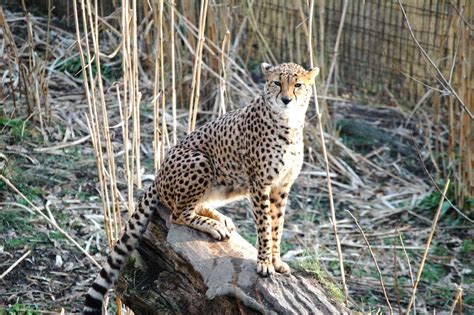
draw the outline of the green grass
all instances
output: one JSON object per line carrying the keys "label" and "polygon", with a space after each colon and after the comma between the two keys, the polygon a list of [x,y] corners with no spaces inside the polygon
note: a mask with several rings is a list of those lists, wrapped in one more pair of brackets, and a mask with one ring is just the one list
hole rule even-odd
{"label": "green grass", "polygon": [[468,240],[464,240],[461,246],[460,252],[462,253],[460,254],[471,256],[471,258],[474,254],[474,239],[466,239]]}
{"label": "green grass", "polygon": [[[20,118],[11,119],[6,117],[1,116],[0,119],[0,129],[7,128],[9,129],[9,134],[13,139],[13,143],[18,143],[22,141],[25,137],[29,135],[28,126],[28,122]],[[8,132],[5,132],[6,135]]]}
{"label": "green grass", "polygon": [[448,275],[449,271],[446,267],[440,264],[438,264],[430,262],[426,262],[426,263],[423,270],[421,278],[421,281],[425,282],[428,284],[432,283],[436,283],[442,278]]}
{"label": "green grass", "polygon": [[0,234],[4,235],[10,229],[14,229],[15,231],[32,232],[34,227],[29,223],[25,217],[24,213],[20,212],[16,210],[9,210],[5,209],[0,212]]}
{"label": "green grass", "polygon": [[[22,162],[26,162],[24,158],[18,158],[14,159],[10,159],[8,164],[6,166],[2,171],[2,175],[9,179],[17,188],[21,192],[31,201],[33,202],[40,200],[43,192],[40,188],[44,183],[37,177],[32,174],[28,174],[21,166]],[[6,192],[11,190],[3,181],[0,181],[0,191]],[[28,207],[28,203],[19,195],[15,194],[16,201]]]}
{"label": "green grass", "polygon": [[326,273],[321,267],[320,263],[314,258],[311,258],[304,260],[293,265],[292,267],[300,271],[304,272],[313,276],[329,293],[335,300],[342,302],[344,301],[344,294],[334,282],[330,279]]}
{"label": "green grass", "polygon": [[[55,69],[62,72],[67,72],[74,76],[74,77],[82,79],[83,77],[81,61],[79,55],[69,58],[59,64]],[[117,64],[113,66],[109,66],[108,64],[101,63],[101,68],[100,66],[102,76],[106,81],[111,82],[115,81],[122,76],[121,64]],[[94,78],[97,74],[97,66],[94,61],[92,64],[92,71]],[[93,53],[90,55],[93,56]]]}
{"label": "green grass", "polygon": [[[38,244],[42,244],[49,243],[53,240],[64,240],[64,235],[57,231],[37,232],[35,226],[30,222],[36,217],[21,210],[20,212],[16,209],[5,209],[0,212],[0,235],[5,236],[0,240],[0,244],[4,246],[5,250],[12,250],[28,246],[34,248]],[[62,221],[58,215],[56,219],[61,226]],[[14,232],[13,237],[9,236],[9,232]],[[60,213],[54,211],[52,213]]]}
{"label": "green grass", "polygon": [[8,308],[4,309],[5,310],[0,309],[0,315],[39,315],[40,313],[36,308],[36,307],[29,306],[19,303],[15,303],[15,304]]}
{"label": "green grass", "polygon": [[255,233],[241,233],[242,237],[252,245],[254,246],[256,245],[256,241],[257,237]]}

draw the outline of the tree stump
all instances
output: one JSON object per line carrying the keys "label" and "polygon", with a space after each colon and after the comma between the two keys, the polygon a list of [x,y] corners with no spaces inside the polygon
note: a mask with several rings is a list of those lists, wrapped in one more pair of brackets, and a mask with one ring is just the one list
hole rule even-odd
{"label": "tree stump", "polygon": [[169,219],[170,213],[168,209],[161,207],[153,217],[138,249],[138,254],[132,259],[120,276],[118,290],[122,297],[123,302],[137,314],[349,314],[348,310],[339,303],[333,300],[313,278],[299,275],[278,275],[268,278],[262,278],[256,274],[257,250],[235,231],[227,242],[216,241],[206,234],[187,227],[171,224]]}

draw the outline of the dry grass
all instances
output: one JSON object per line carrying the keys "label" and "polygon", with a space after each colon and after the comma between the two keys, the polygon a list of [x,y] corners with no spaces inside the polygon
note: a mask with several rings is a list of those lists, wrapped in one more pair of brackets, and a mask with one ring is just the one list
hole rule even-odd
{"label": "dry grass", "polygon": [[[105,252],[102,222],[106,228],[106,240],[112,245],[120,230],[121,218],[131,214],[141,182],[151,180],[167,148],[188,131],[194,118],[196,127],[209,118],[241,106],[261,91],[261,85],[253,80],[238,58],[242,39],[239,28],[233,28],[215,6],[209,6],[207,23],[198,23],[193,7],[174,7],[167,2],[154,3],[139,21],[136,10],[119,10],[112,16],[100,18],[92,2],[78,1],[76,7],[79,28],[72,32],[61,29],[44,17],[7,12],[4,19],[0,11],[0,24],[4,31],[4,57],[0,61],[2,117],[8,120],[23,119],[18,131],[21,140],[0,142],[0,166],[3,176],[13,181],[15,174],[11,169],[20,159],[22,171],[39,164],[43,168],[35,172],[38,178],[50,168],[64,168],[64,180],[56,175],[47,179],[55,185],[44,185],[42,197],[50,203],[36,199],[38,211],[44,214],[50,208],[67,213],[68,219],[57,224],[100,262]],[[430,212],[420,206],[437,194],[422,167],[407,164],[410,159],[427,165],[425,169],[432,173],[436,164],[432,163],[436,142],[448,143],[448,126],[435,126],[430,113],[420,108],[410,116],[393,107],[369,108],[352,104],[351,97],[329,96],[328,104],[334,123],[346,120],[363,123],[365,127],[377,128],[389,135],[388,141],[360,150],[336,133],[326,133],[310,120],[305,128],[306,156],[304,167],[292,193],[283,244],[287,247],[284,259],[297,263],[315,258],[338,279],[341,275],[338,256],[342,256],[351,307],[365,311],[384,307],[385,298],[372,263],[372,256],[377,258],[389,302],[407,308],[412,290],[412,266],[419,266],[432,222]],[[53,309],[52,305],[69,306],[68,311],[78,310],[80,298],[93,277],[91,262],[78,250],[63,241],[41,247],[41,251],[61,254],[64,264],[46,265],[52,258],[41,260],[39,248],[31,247],[31,253],[2,280],[6,284],[0,292],[0,300],[13,304],[18,299],[31,304],[42,303],[43,308]],[[472,312],[472,305],[461,296],[470,289],[462,253],[463,239],[472,238],[472,226],[449,210],[445,201],[431,248],[434,254],[426,256],[427,266],[439,266],[448,272],[436,281],[423,272],[416,297],[417,312],[432,311],[433,307],[448,311],[458,307]],[[36,228],[52,232],[55,223],[36,222],[33,215],[13,201],[17,193],[10,192],[0,191],[2,209],[11,209],[28,215]],[[239,205],[232,213],[241,233],[252,239],[254,227],[245,205]],[[5,248],[5,261],[0,264],[0,271],[8,270],[29,248]],[[343,209],[348,209],[359,218],[374,256],[367,254],[368,247]],[[59,284],[68,285],[51,293],[29,296],[16,283],[48,293],[48,283]],[[74,155],[88,161],[86,169],[73,176],[80,165],[69,165],[67,159]],[[429,293],[449,289],[452,295],[430,299]],[[5,122],[0,128],[10,138],[16,130]],[[331,235],[336,224],[342,250],[338,249]],[[321,138],[331,144],[326,157],[320,154],[323,148]],[[124,1],[123,6],[132,9],[137,5],[135,1]],[[331,199],[327,196],[332,192],[334,213],[328,215]],[[33,182],[18,187],[26,190],[37,185]],[[73,193],[62,193],[65,186],[71,186]],[[78,198],[77,191],[88,192],[85,198]],[[77,269],[65,268],[72,262],[79,264]],[[414,146],[419,147],[420,158],[413,151]],[[435,252],[440,247],[449,249],[444,253]],[[59,166],[50,161],[52,157],[58,159]],[[110,73],[114,69],[118,69],[115,78]],[[166,46],[175,37],[175,45]]]}

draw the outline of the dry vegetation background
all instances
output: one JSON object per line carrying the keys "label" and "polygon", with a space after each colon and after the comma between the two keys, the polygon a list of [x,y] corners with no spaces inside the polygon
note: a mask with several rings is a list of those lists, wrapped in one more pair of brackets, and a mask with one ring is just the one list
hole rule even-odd
{"label": "dry vegetation background", "polygon": [[[317,86],[321,117],[313,101],[307,115],[305,164],[291,194],[282,246],[284,257],[298,271],[311,273],[338,298],[345,298],[333,226],[335,222],[342,251],[348,304],[354,311],[404,313],[409,305],[413,313],[474,313],[474,296],[472,291],[474,248],[472,224],[473,210],[473,126],[473,6],[470,1],[228,1],[139,1],[99,1],[28,1],[1,1],[0,18],[0,314],[79,311],[85,293],[127,216],[143,186],[148,185],[166,150],[184,134],[208,120],[244,105],[263,90],[259,63],[294,61],[308,67],[312,62],[323,70]],[[251,242],[255,242],[255,231],[247,202],[223,209],[233,217],[240,233]],[[325,145],[321,140],[319,117],[324,128]],[[323,149],[327,149],[328,174]]]}

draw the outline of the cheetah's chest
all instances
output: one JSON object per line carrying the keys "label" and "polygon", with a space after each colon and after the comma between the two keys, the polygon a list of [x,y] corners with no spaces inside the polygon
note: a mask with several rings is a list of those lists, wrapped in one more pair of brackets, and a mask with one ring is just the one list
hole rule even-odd
{"label": "cheetah's chest", "polygon": [[[272,183],[276,186],[284,185],[289,182],[293,182],[296,178],[300,172],[303,160],[303,145],[302,141],[285,147],[282,155],[281,160],[278,164],[279,166],[276,171],[274,183]],[[283,161],[283,163],[280,162]]]}

